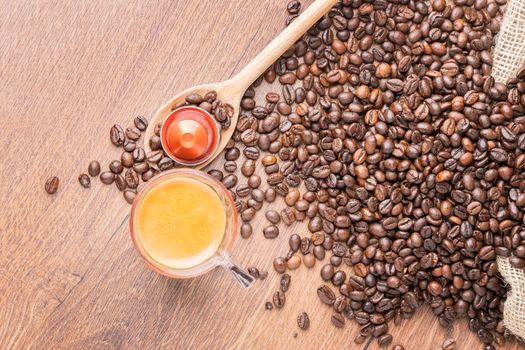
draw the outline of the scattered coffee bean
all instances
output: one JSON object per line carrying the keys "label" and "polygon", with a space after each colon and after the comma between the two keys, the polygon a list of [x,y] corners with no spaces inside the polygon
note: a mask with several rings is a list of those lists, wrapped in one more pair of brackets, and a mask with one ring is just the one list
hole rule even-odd
{"label": "scattered coffee bean", "polygon": [[132,169],[128,169],[125,173],[125,175],[124,177],[126,181],[127,187],[131,188],[129,189],[134,189],[138,187],[139,183],[139,178],[136,172]]}
{"label": "scattered coffee bean", "polygon": [[345,323],[345,318],[340,313],[337,313],[333,314],[331,319],[332,323],[335,327],[340,328],[344,327]]}
{"label": "scattered coffee bean", "polygon": [[78,178],[80,185],[85,188],[90,188],[91,186],[91,182],[90,177],[86,174],[81,174]]}
{"label": "scattered coffee bean", "polygon": [[241,226],[240,231],[241,237],[245,238],[245,239],[250,237],[252,235],[253,231],[252,226],[248,223],[242,223]]}
{"label": "scattered coffee bean", "polygon": [[278,273],[284,273],[286,270],[286,262],[284,258],[280,257],[274,259],[273,264],[274,270]]}
{"label": "scattered coffee bean", "polygon": [[94,177],[99,175],[101,170],[101,167],[99,162],[95,160],[93,161],[91,161],[88,167],[88,172],[90,176]]}
{"label": "scattered coffee bean", "polygon": [[315,258],[313,255],[313,254],[310,253],[303,256],[303,261],[304,265],[308,268],[312,268],[315,264],[316,259]]}
{"label": "scattered coffee bean", "polygon": [[141,134],[139,129],[138,129],[134,127],[130,127],[126,129],[125,134],[126,137],[131,140],[136,141],[139,139]]}
{"label": "scattered coffee bean", "polygon": [[112,143],[116,146],[121,146],[124,144],[125,140],[125,136],[124,131],[120,125],[116,124],[111,128],[110,133],[110,139]]}
{"label": "scattered coffee bean", "polygon": [[280,288],[282,292],[287,292],[289,288],[291,281],[291,276],[288,274],[284,273],[281,277],[280,282]]}
{"label": "scattered coffee bean", "polygon": [[275,225],[279,223],[281,218],[278,212],[274,210],[268,210],[265,214],[267,220],[271,223]]}
{"label": "scattered coffee bean", "polygon": [[59,178],[55,176],[52,176],[47,179],[45,183],[45,189],[47,193],[52,194],[56,193],[58,189],[59,185]]}
{"label": "scattered coffee bean", "polygon": [[330,287],[326,285],[323,285],[317,289],[317,293],[319,297],[322,302],[328,305],[333,305],[336,297],[335,294]]}
{"label": "scattered coffee bean", "polygon": [[117,160],[113,160],[109,165],[109,168],[113,173],[118,174],[122,173],[123,169],[123,166],[121,162]]}
{"label": "scattered coffee bean", "polygon": [[301,257],[295,254],[287,261],[287,268],[291,270],[295,270],[296,269],[300,266],[301,262]]}
{"label": "scattered coffee bean", "polygon": [[148,121],[142,116],[139,116],[134,119],[134,123],[136,128],[141,131],[145,131],[146,130],[148,125]]}
{"label": "scattered coffee bean", "polygon": [[115,176],[115,184],[119,191],[124,191],[127,187],[127,182],[125,179],[125,177],[120,174],[119,174]]}
{"label": "scattered coffee bean", "polygon": [[135,191],[137,190],[130,189],[126,189],[125,191],[124,189],[123,195],[127,203],[132,204],[137,192]]}
{"label": "scattered coffee bean", "polygon": [[300,312],[297,318],[297,323],[299,328],[303,330],[307,330],[310,326],[310,322],[308,314],[305,312]]}
{"label": "scattered coffee bean", "polygon": [[123,152],[121,155],[121,163],[124,167],[128,168],[132,167],[134,163],[134,159],[132,153],[128,152]]}
{"label": "scattered coffee bean", "polygon": [[279,230],[277,226],[273,225],[268,225],[270,226],[266,226],[263,230],[264,237],[268,239],[272,239],[276,238],[279,234]]}
{"label": "scattered coffee bean", "polygon": [[105,171],[100,174],[100,179],[102,183],[108,185],[113,183],[115,179],[115,175],[113,172],[109,171]]}
{"label": "scattered coffee bean", "polygon": [[275,292],[273,296],[273,303],[275,307],[279,309],[283,307],[285,303],[286,299],[284,292],[283,292],[280,290],[279,290]]}

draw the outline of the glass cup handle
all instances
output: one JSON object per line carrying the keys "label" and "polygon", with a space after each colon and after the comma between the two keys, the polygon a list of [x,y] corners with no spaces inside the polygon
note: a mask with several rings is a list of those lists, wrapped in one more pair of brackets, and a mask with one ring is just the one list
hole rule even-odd
{"label": "glass cup handle", "polygon": [[220,265],[231,273],[232,276],[245,288],[249,288],[254,280],[255,279],[251,276],[243,269],[236,264],[226,255],[222,253],[221,257],[221,261]]}

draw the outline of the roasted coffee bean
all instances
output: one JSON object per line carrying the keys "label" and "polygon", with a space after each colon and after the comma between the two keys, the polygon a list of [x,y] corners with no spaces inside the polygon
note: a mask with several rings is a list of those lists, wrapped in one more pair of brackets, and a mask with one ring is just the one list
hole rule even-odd
{"label": "roasted coffee bean", "polygon": [[237,169],[237,165],[235,161],[226,161],[223,166],[225,171],[231,173],[235,172]]}
{"label": "roasted coffee bean", "polygon": [[285,274],[281,275],[280,282],[280,290],[285,293],[286,292],[287,292],[290,286],[291,281],[291,277],[289,274],[283,273]]}
{"label": "roasted coffee bean", "polygon": [[125,173],[124,177],[126,181],[127,187],[134,189],[138,187],[139,183],[139,178],[136,172],[132,169],[128,169]]}
{"label": "roasted coffee bean", "polygon": [[211,169],[213,170],[208,171],[208,174],[219,181],[222,181],[224,177],[224,175],[222,171],[215,169]]}
{"label": "roasted coffee bean", "polygon": [[246,147],[245,149],[244,147],[243,153],[244,155],[247,159],[256,160],[258,159],[260,155],[260,151],[257,148],[253,147]]}
{"label": "roasted coffee bean", "polygon": [[128,204],[132,204],[137,193],[136,194],[136,190],[132,189],[126,189],[125,191],[124,189],[123,195],[125,199]]}
{"label": "roasted coffee bean", "polygon": [[47,193],[52,194],[56,193],[58,189],[59,185],[59,178],[55,176],[52,176],[47,179],[45,183],[45,189]]}
{"label": "roasted coffee bean", "polygon": [[238,179],[236,175],[234,174],[229,174],[224,177],[222,181],[225,187],[229,189],[230,189],[237,185]]}
{"label": "roasted coffee bean", "polygon": [[131,140],[126,140],[124,143],[123,147],[126,152],[133,152],[136,148],[136,142]]}
{"label": "roasted coffee bean", "polygon": [[158,167],[160,171],[166,171],[172,169],[174,166],[175,165],[172,159],[168,157],[163,157],[158,163]]}
{"label": "roasted coffee bean", "polygon": [[273,296],[273,303],[275,307],[279,309],[283,307],[285,307],[284,306],[286,299],[284,292],[283,293],[280,289],[279,291],[276,291]]}
{"label": "roasted coffee bean", "polygon": [[278,212],[274,210],[268,210],[265,214],[266,219],[271,223],[275,225],[279,223],[281,219],[281,218]]}
{"label": "roasted coffee bean", "polygon": [[240,151],[239,148],[235,147],[232,148],[227,150],[225,154],[225,159],[229,161],[234,161],[238,159],[240,155]]}
{"label": "roasted coffee bean", "polygon": [[[134,159],[132,153],[128,152],[123,152],[121,155],[121,163],[124,167],[128,168],[132,167],[134,163]],[[100,168],[99,171],[100,173]]]}
{"label": "roasted coffee bean", "polygon": [[293,252],[297,252],[299,250],[301,243],[301,237],[297,234],[292,234],[289,239],[289,244],[290,248]]}
{"label": "roasted coffee bean", "polygon": [[334,302],[336,297],[334,292],[333,291],[330,287],[326,285],[323,285],[317,289],[317,293],[319,297],[322,302],[328,305],[333,305]]}
{"label": "roasted coffee bean", "polygon": [[254,217],[256,213],[256,211],[255,209],[250,207],[242,211],[240,216],[243,222],[247,222],[251,221]]}
{"label": "roasted coffee bean", "polygon": [[138,129],[134,127],[130,127],[126,129],[125,134],[126,137],[131,140],[136,141],[139,139],[141,134],[139,129]]}
{"label": "roasted coffee bean", "polygon": [[[161,138],[157,135],[153,135],[150,139],[149,141],[150,149],[154,151],[155,150],[161,149]],[[130,152],[133,150],[128,150],[126,151]]]}
{"label": "roasted coffee bean", "polygon": [[252,235],[253,231],[252,226],[248,223],[242,223],[241,226],[240,231],[241,237],[245,238],[245,239],[250,237]]}
{"label": "roasted coffee bean", "polygon": [[98,161],[94,160],[95,161],[91,161],[88,167],[88,172],[90,176],[94,177],[99,175],[101,170],[100,164]]}
{"label": "roasted coffee bean", "polygon": [[136,162],[142,162],[146,159],[146,155],[144,149],[140,147],[134,150],[132,154],[135,161]]}
{"label": "roasted coffee bean", "polygon": [[251,192],[251,188],[249,186],[245,185],[238,185],[236,189],[236,193],[238,197],[243,198],[249,196]]}
{"label": "roasted coffee bean", "polygon": [[303,256],[303,261],[304,265],[308,268],[312,268],[315,264],[316,259],[315,258],[313,254],[309,253]]}
{"label": "roasted coffee bean", "polygon": [[85,188],[90,188],[91,186],[91,182],[90,177],[86,174],[81,174],[78,178],[80,185]]}
{"label": "roasted coffee bean", "polygon": [[321,273],[320,271],[321,277],[324,281],[328,281],[331,280],[334,274],[334,267],[330,264],[325,264],[321,269]]}
{"label": "roasted coffee bean", "polygon": [[155,151],[150,151],[146,156],[147,161],[151,163],[158,163],[164,156],[164,152],[161,150],[153,150]]}
{"label": "roasted coffee bean", "polygon": [[118,174],[122,173],[123,169],[123,166],[121,162],[117,160],[113,160],[109,165],[109,168],[113,173]]}
{"label": "roasted coffee bean", "polygon": [[115,178],[115,174],[113,172],[109,171],[105,171],[100,174],[100,179],[102,183],[108,185],[114,182]]}
{"label": "roasted coffee bean", "polygon": [[258,188],[261,184],[262,180],[260,176],[256,175],[253,175],[249,177],[247,181],[248,186],[249,186],[253,189],[254,189]]}
{"label": "roasted coffee bean", "polygon": [[301,259],[299,255],[292,255],[288,261],[287,262],[287,268],[291,270],[295,270],[296,269],[300,266],[301,262]]}
{"label": "roasted coffee bean", "polygon": [[279,230],[277,226],[273,225],[268,225],[270,226],[266,226],[263,230],[264,237],[268,239],[272,239],[276,238],[279,234]]}
{"label": "roasted coffee bean", "polygon": [[274,270],[278,273],[284,273],[286,270],[286,262],[284,258],[280,257],[274,259],[273,264]]}
{"label": "roasted coffee bean", "polygon": [[115,184],[119,191],[124,191],[127,187],[127,181],[126,181],[124,176],[120,174],[119,174],[115,176]]}
{"label": "roasted coffee bean", "polygon": [[288,2],[287,6],[287,10],[289,14],[294,15],[300,12],[301,6],[301,5],[300,1],[296,0],[292,0]]}
{"label": "roasted coffee bean", "polygon": [[345,323],[345,319],[342,314],[338,313],[336,313],[332,315],[331,320],[332,323],[335,327],[340,328],[344,327]]}
{"label": "roasted coffee bean", "polygon": [[388,334],[383,334],[385,335],[381,335],[377,340],[379,346],[382,347],[386,347],[391,344],[391,343],[393,339],[392,335]]}
{"label": "roasted coffee bean", "polygon": [[255,161],[250,159],[246,159],[248,160],[244,161],[241,167],[241,172],[245,177],[249,177],[253,175],[255,171],[256,165]]}
{"label": "roasted coffee bean", "polygon": [[310,326],[310,322],[308,314],[306,312],[302,312],[298,315],[297,319],[297,323],[299,328],[303,330],[307,330]]}
{"label": "roasted coffee bean", "polygon": [[139,116],[134,119],[134,123],[136,128],[141,131],[145,131],[146,130],[148,125],[148,121],[142,116]]}
{"label": "roasted coffee bean", "polygon": [[146,182],[153,178],[156,174],[156,173],[157,172],[150,168],[145,172],[141,174],[141,177],[144,182]]}
{"label": "roasted coffee bean", "polygon": [[[273,188],[269,188],[265,190],[264,195],[264,200],[270,203],[274,202],[276,198],[276,192]],[[284,222],[284,217],[283,220]]]}
{"label": "roasted coffee bean", "polygon": [[141,174],[145,172],[149,169],[149,166],[147,162],[135,162],[133,166],[133,170],[139,174]]}
{"label": "roasted coffee bean", "polygon": [[124,131],[120,125],[116,124],[110,129],[110,139],[112,143],[116,146],[121,146],[124,144],[125,140],[125,135]]}

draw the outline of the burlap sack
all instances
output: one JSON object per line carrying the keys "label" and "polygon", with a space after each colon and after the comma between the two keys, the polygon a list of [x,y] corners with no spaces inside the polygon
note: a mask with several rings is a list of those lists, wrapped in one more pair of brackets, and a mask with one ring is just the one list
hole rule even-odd
{"label": "burlap sack", "polygon": [[515,77],[518,70],[525,62],[525,0],[509,0],[506,7],[502,23],[501,28],[496,38],[496,44],[493,55],[493,60],[492,75],[497,82],[505,83],[511,78]]}
{"label": "burlap sack", "polygon": [[[510,79],[516,76],[517,71],[525,62],[525,0],[509,0],[504,15],[500,31],[496,38],[496,44],[493,55],[493,60],[492,75],[497,82],[505,83]],[[525,341],[525,274],[524,270],[515,268],[510,265],[508,258],[497,257],[498,269],[510,288],[507,298],[504,304],[503,321],[508,331]]]}
{"label": "burlap sack", "polygon": [[497,260],[499,270],[504,279],[510,286],[510,290],[505,301],[503,314],[504,318],[504,323],[508,331],[524,340],[525,338],[525,273],[522,269],[518,269],[511,266],[507,258],[502,257],[498,257]]}

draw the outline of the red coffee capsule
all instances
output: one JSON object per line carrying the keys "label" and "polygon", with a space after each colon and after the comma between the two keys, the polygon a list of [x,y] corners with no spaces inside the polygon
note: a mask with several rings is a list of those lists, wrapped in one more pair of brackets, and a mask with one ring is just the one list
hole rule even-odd
{"label": "red coffee capsule", "polygon": [[161,131],[161,139],[162,145],[168,156],[178,163],[184,165],[197,165],[202,163],[209,159],[214,153],[218,146],[220,137],[219,127],[211,115],[203,109],[196,107],[191,106],[187,107],[182,107],[172,111],[163,124]]}

